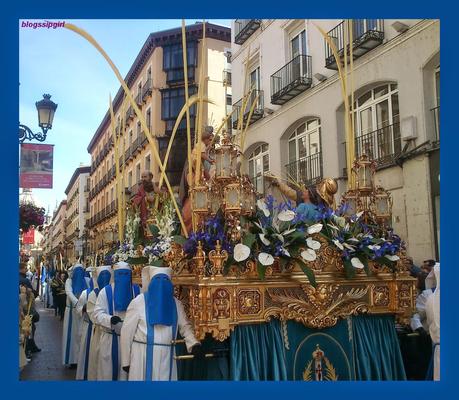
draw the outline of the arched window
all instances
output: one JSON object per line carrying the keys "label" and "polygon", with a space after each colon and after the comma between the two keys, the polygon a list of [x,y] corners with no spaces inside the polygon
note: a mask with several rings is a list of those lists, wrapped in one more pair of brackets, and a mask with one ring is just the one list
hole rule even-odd
{"label": "arched window", "polygon": [[320,119],[317,118],[308,120],[299,124],[290,136],[288,140],[288,158],[289,162],[286,166],[288,177],[298,182],[302,182],[308,185],[322,178],[321,134],[321,130]]}
{"label": "arched window", "polygon": [[264,181],[263,176],[265,172],[269,171],[269,144],[260,144],[251,152],[248,158],[249,160],[249,176],[256,189],[258,193],[264,193]]}
{"label": "arched window", "polygon": [[401,152],[401,143],[399,117],[399,112],[398,89],[397,84],[384,84],[373,89],[363,94],[355,101],[354,106],[355,148],[356,156],[366,154],[381,163],[385,163]]}

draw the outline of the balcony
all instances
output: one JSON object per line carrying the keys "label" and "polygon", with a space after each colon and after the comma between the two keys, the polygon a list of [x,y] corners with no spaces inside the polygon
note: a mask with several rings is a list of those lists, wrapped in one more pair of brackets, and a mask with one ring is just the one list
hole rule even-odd
{"label": "balcony", "polygon": [[[353,58],[356,59],[373,49],[382,43],[384,39],[384,23],[382,19],[352,19]],[[327,33],[336,46],[336,48],[343,64],[344,52],[344,39],[347,32],[345,20]],[[329,69],[337,70],[338,68],[336,61],[330,46],[325,41],[325,67]],[[347,55],[350,56],[350,46],[347,44]]]}
{"label": "balcony", "polygon": [[[243,122],[246,123],[249,116],[250,110],[253,104],[256,100],[257,96],[259,96],[257,102],[250,118],[249,125],[257,121],[263,117],[264,113],[264,94],[262,90],[253,90],[245,106],[243,113]],[[241,114],[242,103],[243,99],[241,99],[232,106],[237,110],[233,113],[232,118],[233,128],[237,128],[240,112]]]}
{"label": "balcony", "polygon": [[440,106],[431,109],[432,116],[434,123],[434,139],[432,142],[432,146],[435,147],[439,147],[440,143]]}
{"label": "balcony", "polygon": [[306,55],[298,55],[271,76],[271,104],[281,105],[284,104],[302,92],[311,87],[312,81],[311,57]]}
{"label": "balcony", "polygon": [[228,69],[224,69],[223,71],[223,75],[222,79],[224,87],[225,86],[231,86],[232,82],[232,74],[231,70]]}
{"label": "balcony", "polygon": [[[355,137],[355,158],[359,157],[364,154],[375,160],[379,169],[394,164],[397,158],[401,154],[402,146],[401,147],[402,141],[400,133],[400,123],[395,123],[366,134]],[[345,176],[347,171],[344,171]]]}
{"label": "balcony", "polygon": [[152,82],[150,77],[145,83],[142,88],[142,100],[145,101],[148,97],[152,95]]}
{"label": "balcony", "polygon": [[134,118],[135,113],[134,112],[133,108],[130,106],[127,111],[125,116],[126,122],[127,122]]}
{"label": "balcony", "polygon": [[285,166],[287,175],[292,178],[296,181],[304,184],[307,186],[314,184],[318,182],[322,179],[323,173],[322,154],[319,152],[303,158],[296,161],[290,163]]}
{"label": "balcony", "polygon": [[135,98],[135,100],[138,106],[141,107],[143,103],[142,98],[142,91],[140,90]]}
{"label": "balcony", "polygon": [[262,19],[235,19],[235,37],[234,42],[239,45],[241,45],[260,27]]}

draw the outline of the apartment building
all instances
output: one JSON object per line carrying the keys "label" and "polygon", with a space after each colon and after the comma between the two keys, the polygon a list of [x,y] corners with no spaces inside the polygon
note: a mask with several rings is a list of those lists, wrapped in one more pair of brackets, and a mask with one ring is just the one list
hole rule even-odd
{"label": "apartment building", "polygon": [[57,208],[54,212],[51,224],[52,224],[52,230],[50,231],[51,237],[51,251],[53,258],[56,257],[58,263],[60,260],[59,253],[65,259],[66,225],[67,200],[62,200]]}
{"label": "apartment building", "polygon": [[[376,183],[391,191],[393,198],[393,227],[407,243],[409,252],[417,262],[430,258],[439,258],[440,199],[439,182],[440,41],[438,20],[402,19],[356,19],[350,25],[353,30],[355,146],[357,155],[368,154],[377,161]],[[249,174],[260,193],[266,190],[263,174],[268,170],[283,177],[290,175],[311,185],[324,177],[335,177],[339,184],[339,195],[347,189],[346,152],[343,100],[336,62],[330,48],[317,27],[322,28],[332,38],[341,57],[344,53],[346,25],[343,20],[287,20],[248,19],[232,21],[232,86],[235,111],[232,126],[236,126],[239,112],[248,120],[249,108],[242,110],[241,99],[244,93],[244,80],[247,72],[247,87],[253,88],[252,100],[259,98],[250,120],[244,150]]]}
{"label": "apartment building", "polygon": [[[90,187],[89,199],[90,205],[90,213],[89,226],[91,230],[90,253],[94,254],[102,249],[113,244],[117,237],[116,213],[117,209],[115,175],[115,164],[114,133],[121,136],[123,142],[119,161],[124,171],[125,189],[134,193],[143,170],[153,171],[155,181],[159,180],[159,168],[151,152],[151,148],[132,107],[128,106],[123,110],[122,103],[124,95],[121,87],[113,101],[115,120],[115,132],[111,131],[110,111],[108,111],[96,131],[87,149],[91,156]],[[182,42],[181,26],[177,28],[150,34],[131,67],[125,79],[155,139],[162,159],[165,154],[176,119],[185,101]],[[202,49],[203,23],[197,23],[186,27],[189,95],[195,94],[200,83],[200,71],[204,68],[204,93],[214,104],[205,103],[202,124],[215,126],[219,125],[226,114],[228,105],[231,105],[231,86],[228,56],[231,49],[230,28],[206,23],[206,46],[202,60]],[[170,156],[166,169],[171,185],[178,186],[186,157],[186,118],[181,123],[172,147]],[[193,136],[196,125],[196,106],[190,110],[190,123]]]}
{"label": "apartment building", "polygon": [[80,256],[84,256],[83,251],[84,250],[82,240],[85,230],[89,213],[89,177],[91,166],[81,166],[76,168],[65,190],[67,198],[66,211],[66,245],[68,246],[67,257],[70,263],[75,263]]}

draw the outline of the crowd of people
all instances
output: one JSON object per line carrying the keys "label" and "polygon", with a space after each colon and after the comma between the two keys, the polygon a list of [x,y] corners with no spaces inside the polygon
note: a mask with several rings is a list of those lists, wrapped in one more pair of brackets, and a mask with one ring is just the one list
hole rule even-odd
{"label": "crowd of people", "polygon": [[424,261],[420,267],[415,265],[412,259],[407,258],[408,266],[411,276],[417,279],[417,285],[416,308],[415,312],[411,318],[410,326],[401,329],[400,341],[405,367],[407,378],[413,380],[440,380],[440,350],[439,307],[440,285],[440,264],[434,260],[430,259]]}
{"label": "crowd of people", "polygon": [[[42,280],[42,300],[44,305],[55,309],[55,315],[63,320],[62,355],[62,365],[76,370],[76,380],[177,380],[177,367],[174,359],[175,351],[175,342],[179,333],[184,340],[188,351],[195,357],[200,358],[204,356],[199,342],[195,337],[180,301],[174,297],[170,269],[163,267],[145,267],[142,273],[142,294],[140,286],[132,283],[132,273],[131,266],[124,262],[118,262],[113,266],[87,267],[77,264],[68,269],[68,274],[59,272]],[[40,351],[34,343],[35,324],[40,318],[34,307],[37,294],[24,272],[25,265],[20,266],[20,335],[23,340],[20,344],[21,367],[25,365],[33,352]],[[31,319],[30,328],[25,327],[25,322]]]}

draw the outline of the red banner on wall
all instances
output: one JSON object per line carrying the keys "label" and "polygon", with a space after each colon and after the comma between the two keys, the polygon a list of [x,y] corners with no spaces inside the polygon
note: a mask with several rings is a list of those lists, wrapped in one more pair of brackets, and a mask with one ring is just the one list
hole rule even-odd
{"label": "red banner on wall", "polygon": [[34,236],[35,230],[33,229],[28,229],[30,230],[24,233],[23,234],[23,244],[34,244],[34,240],[35,240]]}
{"label": "red banner on wall", "polygon": [[43,144],[37,144],[23,143],[21,146],[20,173],[20,187],[25,188],[53,188],[53,145]]}

